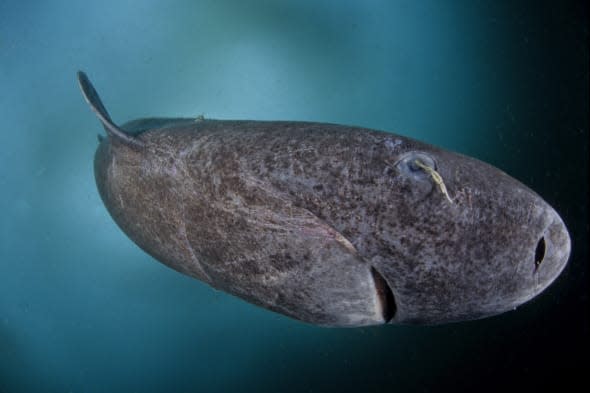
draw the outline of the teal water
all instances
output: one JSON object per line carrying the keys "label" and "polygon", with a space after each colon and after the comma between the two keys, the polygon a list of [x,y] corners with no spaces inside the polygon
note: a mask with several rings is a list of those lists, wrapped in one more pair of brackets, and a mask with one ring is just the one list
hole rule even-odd
{"label": "teal water", "polygon": [[[0,392],[312,392],[499,391],[522,387],[538,390],[569,380],[588,386],[585,364],[589,361],[588,248],[588,8],[581,2],[493,2],[284,0],[154,1],[25,1],[0,0],[0,207]],[[573,250],[567,269],[545,293],[515,311],[491,319],[434,327],[393,326],[342,330],[313,327],[255,307],[166,268],[138,249],[114,224],[100,200],[94,182],[92,161],[101,127],[81,97],[74,75],[79,68],[88,72],[116,122],[144,116],[174,116],[325,121],[389,130],[482,159],[503,169],[542,195],[562,216],[572,234]]]}

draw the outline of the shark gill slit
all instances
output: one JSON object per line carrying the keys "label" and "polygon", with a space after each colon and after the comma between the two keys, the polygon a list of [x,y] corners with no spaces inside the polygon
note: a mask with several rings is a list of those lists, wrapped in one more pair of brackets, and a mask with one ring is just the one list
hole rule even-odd
{"label": "shark gill slit", "polygon": [[394,296],[392,291],[390,287],[382,275],[373,267],[370,268],[375,287],[377,298],[380,304],[382,316],[385,323],[389,323],[395,315],[396,311],[396,305]]}

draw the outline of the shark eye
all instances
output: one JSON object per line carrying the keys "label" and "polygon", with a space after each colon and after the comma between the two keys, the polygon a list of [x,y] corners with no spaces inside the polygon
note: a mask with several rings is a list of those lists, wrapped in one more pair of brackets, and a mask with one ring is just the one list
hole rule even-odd
{"label": "shark eye", "polygon": [[436,170],[437,166],[433,158],[429,155],[425,153],[416,151],[412,151],[403,155],[395,164],[397,168],[403,175],[416,179],[416,180],[428,178],[428,174],[417,162],[421,163],[424,166]]}
{"label": "shark eye", "polygon": [[546,250],[546,246],[544,238],[545,237],[541,237],[537,244],[535,251],[534,261],[535,265],[535,271],[538,269],[543,260],[545,256]]}

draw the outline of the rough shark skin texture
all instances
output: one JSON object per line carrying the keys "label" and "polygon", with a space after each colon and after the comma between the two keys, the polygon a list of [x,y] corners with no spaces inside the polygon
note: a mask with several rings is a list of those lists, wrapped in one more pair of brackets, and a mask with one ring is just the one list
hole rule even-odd
{"label": "rough shark skin texture", "polygon": [[[511,310],[534,297],[554,281],[569,260],[570,238],[561,218],[541,197],[503,172],[480,161],[390,133],[325,123],[204,120],[200,119],[138,119],[119,127],[113,124],[85,73],[78,74],[84,95],[105,126],[107,137],[101,140],[95,156],[95,175],[99,193],[113,219],[136,244],[156,259],[174,269],[255,304],[299,320],[318,325],[350,327],[389,323],[434,324],[482,318]],[[437,171],[443,180],[452,202],[448,200],[430,174],[415,165],[416,159]]]}

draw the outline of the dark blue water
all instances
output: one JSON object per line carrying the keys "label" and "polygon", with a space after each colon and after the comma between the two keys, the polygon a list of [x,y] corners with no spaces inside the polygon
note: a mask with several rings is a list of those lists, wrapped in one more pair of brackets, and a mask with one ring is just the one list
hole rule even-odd
{"label": "dark blue water", "polygon": [[[588,386],[585,362],[589,361],[588,248],[588,45],[587,8],[580,2],[508,2],[244,0],[194,1],[26,1],[0,0],[0,269],[0,392],[308,392],[501,391],[521,387],[535,390],[572,380]],[[342,330],[313,327],[255,307],[173,271],[154,261],[125,237],[107,214],[94,185],[92,161],[101,127],[81,97],[74,75],[79,68],[88,71],[116,122],[149,115],[324,121],[389,130],[483,159],[503,169],[541,194],[563,217],[572,235],[573,252],[567,269],[545,293],[515,311],[485,320],[434,327],[393,326]]]}

